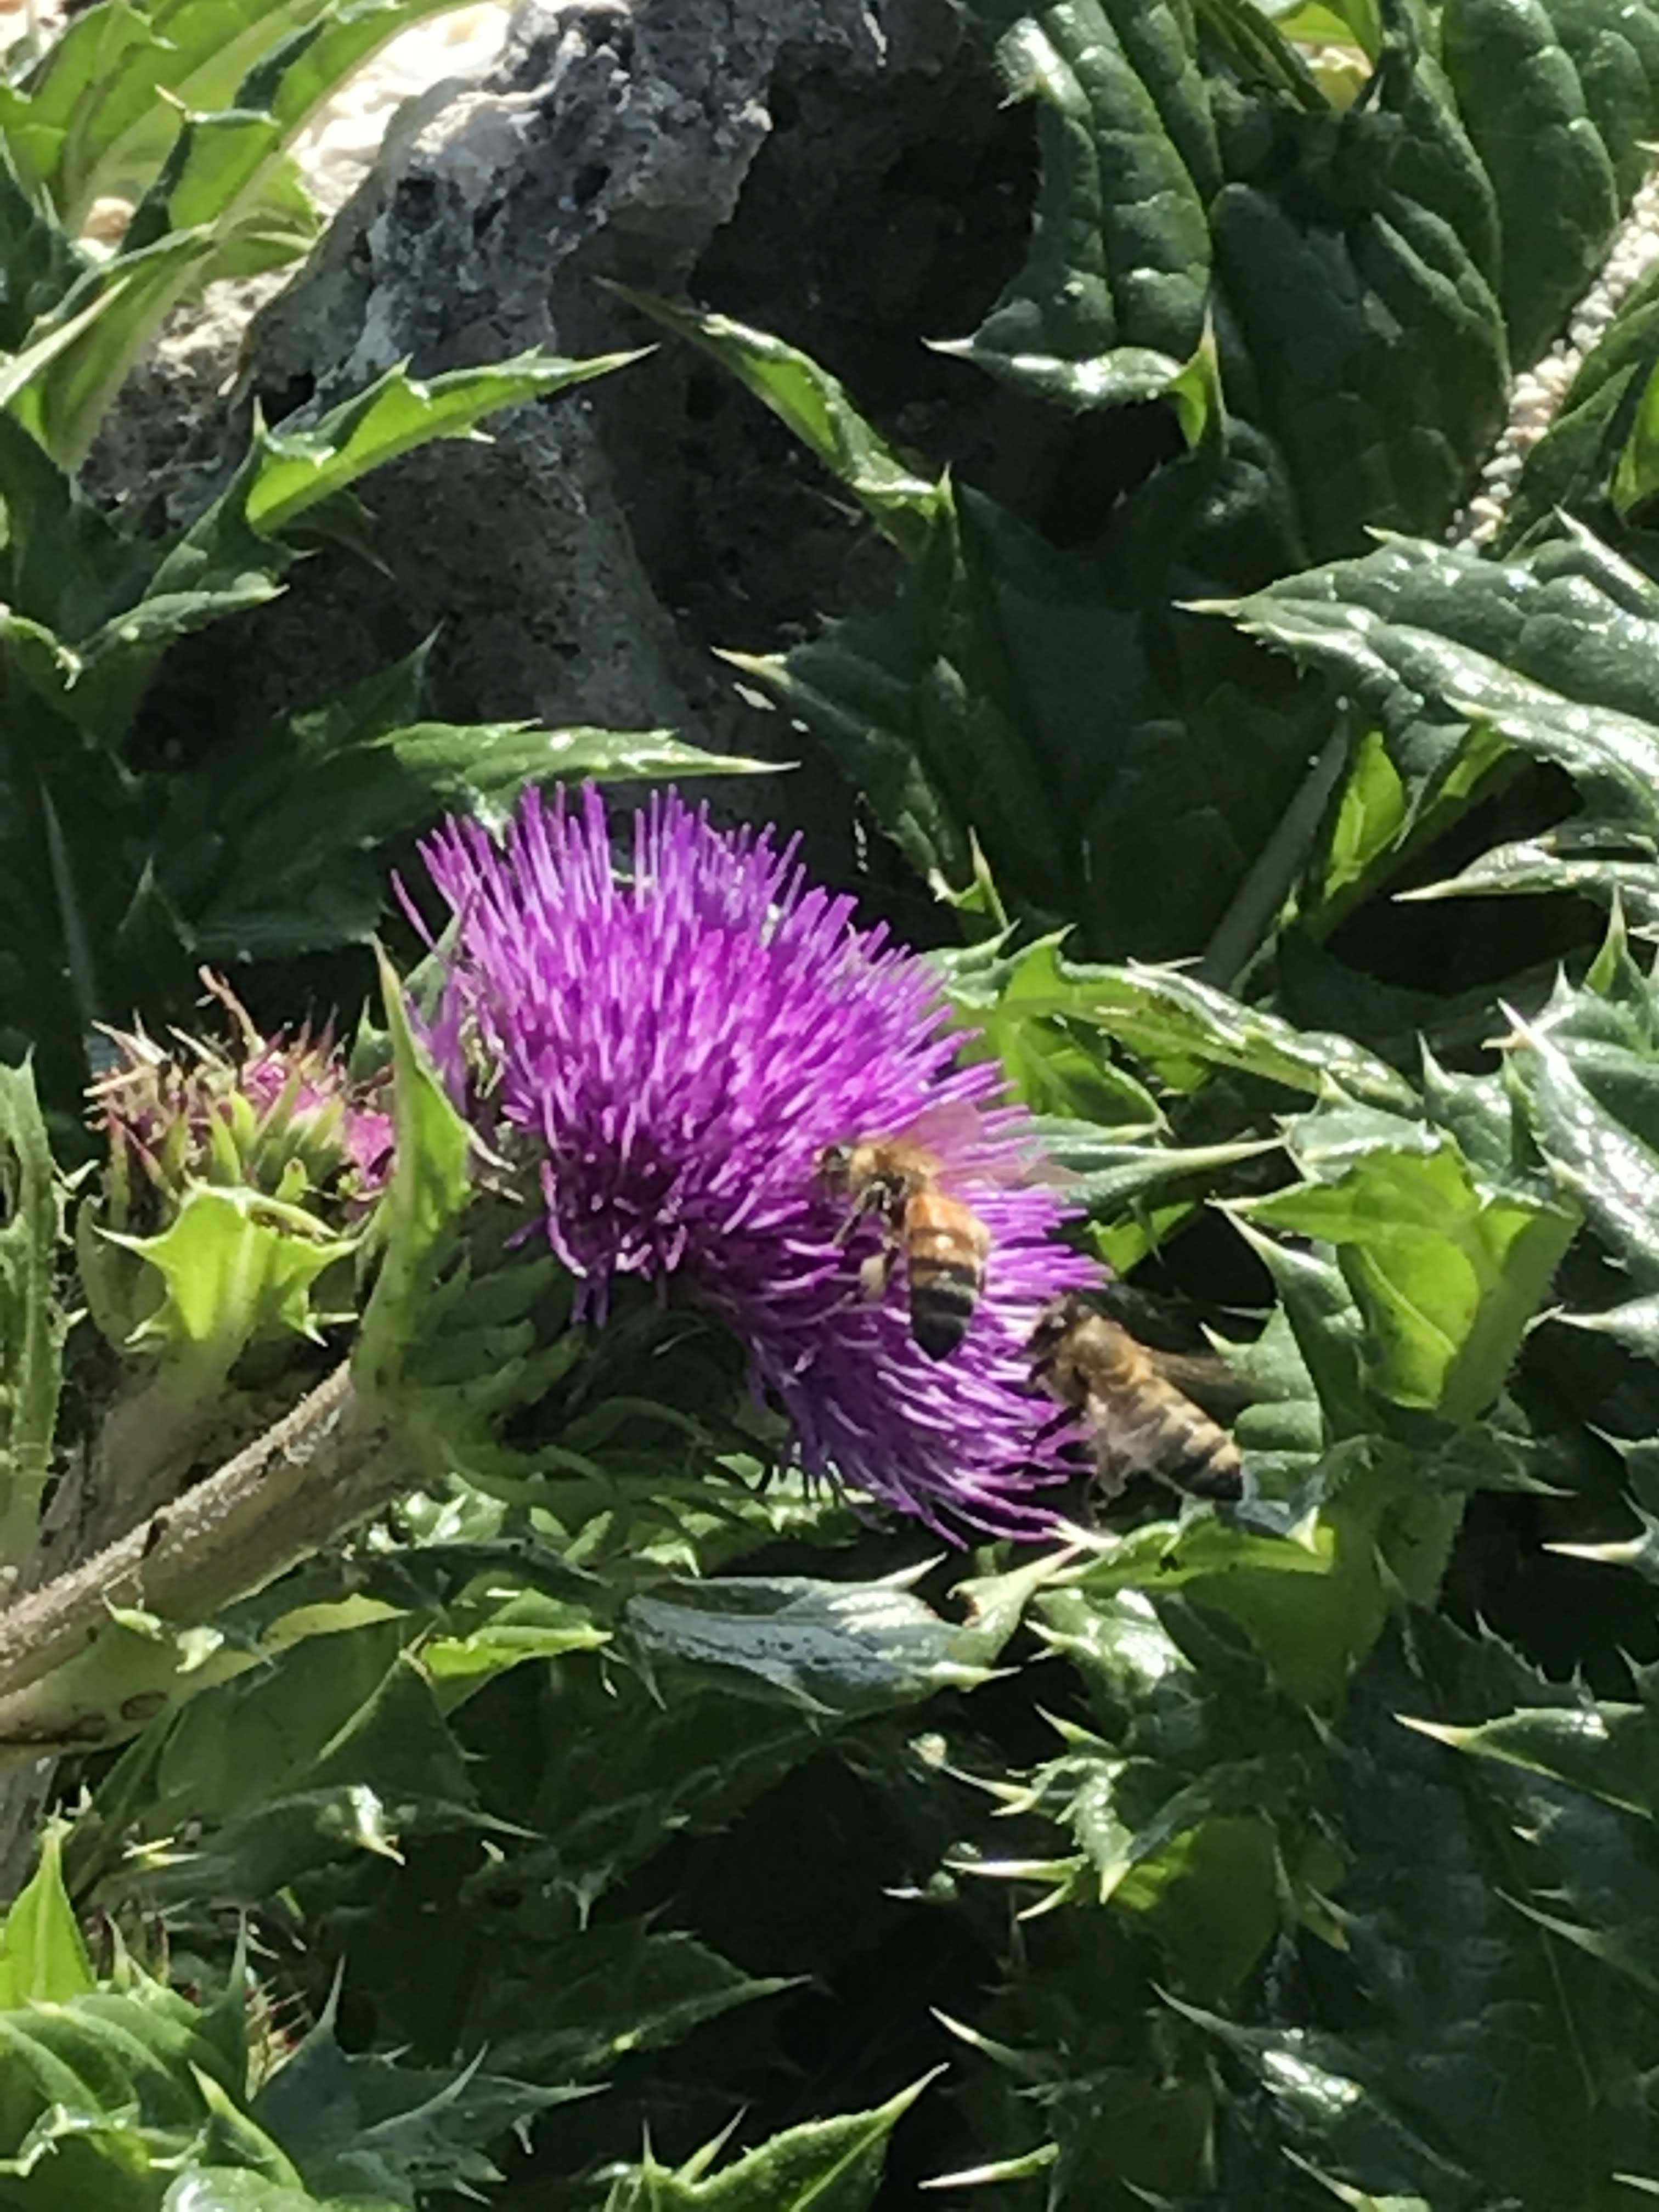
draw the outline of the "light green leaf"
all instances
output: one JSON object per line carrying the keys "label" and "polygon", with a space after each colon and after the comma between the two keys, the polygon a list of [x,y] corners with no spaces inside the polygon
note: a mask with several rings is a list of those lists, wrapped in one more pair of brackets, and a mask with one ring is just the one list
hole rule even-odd
{"label": "light green leaf", "polygon": [[81,2212],[93,2203],[111,2212],[153,2212],[173,2175],[188,2158],[258,2160],[265,2171],[291,2183],[294,2170],[240,2108],[246,2060],[238,1988],[235,2015],[200,2010],[125,1962],[112,1982],[64,1998],[0,2012],[0,2068],[7,2089],[0,2122],[0,2165],[9,2192],[44,2212]]}
{"label": "light green leaf", "polygon": [[96,190],[100,165],[120,137],[149,118],[160,124],[162,152],[178,128],[172,111],[156,116],[156,88],[167,80],[167,42],[145,13],[120,0],[100,0],[70,21],[19,88],[8,88],[0,112],[9,143],[29,180],[46,191],[65,227],[76,229]]}
{"label": "light green leaf", "polygon": [[393,1172],[374,1219],[386,1249],[362,1324],[353,1359],[354,1376],[366,1393],[383,1393],[392,1389],[420,1334],[421,1308],[469,1191],[471,1137],[413,1036],[400,982],[381,953],[378,961],[395,1071],[393,1115],[397,1144]]}
{"label": "light green leaf", "polygon": [[1148,1065],[1178,1077],[1182,1063],[1230,1067],[1307,1094],[1329,1083],[1386,1106],[1412,1108],[1416,1095],[1403,1077],[1340,1034],[1301,1031],[1263,1008],[1243,1005],[1179,967],[1096,967],[1066,961],[1051,938],[990,966],[956,967],[946,985],[957,1006],[999,1039],[1004,1029],[1055,1018],[1099,1028]]}
{"label": "light green leaf", "polygon": [[304,2189],[274,2181],[246,2167],[194,2167],[174,2180],[161,2202],[161,2212],[405,2212],[404,2200],[356,2197],[318,2198]]}
{"label": "light green leaf", "polygon": [[47,1823],[41,1838],[40,1863],[27,1885],[17,1894],[0,1926],[0,2013],[36,2003],[61,2004],[94,1990],[94,1978],[82,1933],[63,1881],[61,1863],[64,1826],[55,1821]]}
{"label": "light green leaf", "polygon": [[0,1065],[0,1561],[17,1562],[33,1538],[55,1441],[67,1320],[55,1292],[55,1273],[62,1231],[58,1185],[30,1070]]}
{"label": "light green leaf", "polygon": [[1342,1273],[1365,1317],[1370,1386],[1400,1406],[1433,1410],[1458,1425],[1478,1418],[1495,1400],[1577,1224],[1566,1208],[1480,1187],[1454,1143],[1423,1133],[1426,1146],[1369,1146],[1331,1179],[1242,1206],[1255,1224],[1314,1237],[1337,1246]]}
{"label": "light green leaf", "polygon": [[1255,1573],[1323,1576],[1330,1571],[1334,1548],[1330,1531],[1310,1524],[1297,1541],[1230,1526],[1212,1514],[1181,1522],[1150,1522],[1121,1537],[1099,1533],[1091,1540],[1089,1557],[1066,1577],[1069,1584],[1095,1595],[1130,1588],[1162,1595],[1198,1580]]}
{"label": "light green leaf", "polygon": [[528,1661],[554,1659],[567,1651],[595,1649],[608,1641],[608,1632],[579,1607],[543,1592],[526,1591],[509,1595],[479,1625],[461,1634],[439,1635],[422,1644],[420,1656],[438,1692],[446,1710],[501,1673]]}
{"label": "light green leaf", "polygon": [[273,538],[312,507],[348,488],[364,474],[436,439],[475,437],[479,422],[504,407],[546,398],[625,365],[637,355],[620,354],[574,362],[532,352],[500,366],[448,372],[425,380],[412,379],[402,367],[390,369],[363,393],[328,412],[308,431],[261,432],[228,499],[255,533]]}
{"label": "light green leaf", "polygon": [[866,2212],[880,2185],[890,2130],[933,2077],[930,2075],[871,2112],[804,2124],[774,2137],[717,2172],[709,2172],[720,2148],[720,2138],[700,2150],[676,2172],[664,2168],[650,2155],[613,2185],[605,2212]]}
{"label": "light green leaf", "polygon": [[[280,41],[265,33],[263,56],[238,77],[234,104],[267,111],[279,125],[284,144],[291,142],[340,88],[388,40],[410,26],[456,9],[464,0],[368,0],[368,4],[322,8],[307,0],[289,0],[289,15],[310,17]],[[188,90],[191,106],[205,107],[221,104],[210,85],[192,83]],[[225,60],[217,60],[215,70],[222,80],[228,72]],[[213,0],[194,0],[203,9]]]}
{"label": "light green leaf", "polygon": [[326,1272],[356,1251],[356,1240],[337,1237],[306,1211],[250,1190],[199,1185],[189,1190],[173,1224],[154,1237],[139,1238],[105,1231],[106,1239],[156,1268],[164,1284],[163,1301],[136,1332],[135,1348],[157,1347],[164,1353],[209,1353],[222,1373],[250,1342],[275,1334],[317,1337],[319,1318],[311,1309],[312,1291]]}
{"label": "light green leaf", "polygon": [[[59,464],[72,470],[84,459],[105,411],[155,325],[200,276],[216,252],[211,232],[200,228],[175,232],[90,274],[70,293],[55,314],[35,327],[40,334],[0,375],[0,391],[9,409]],[[22,363],[39,360],[23,381]]]}

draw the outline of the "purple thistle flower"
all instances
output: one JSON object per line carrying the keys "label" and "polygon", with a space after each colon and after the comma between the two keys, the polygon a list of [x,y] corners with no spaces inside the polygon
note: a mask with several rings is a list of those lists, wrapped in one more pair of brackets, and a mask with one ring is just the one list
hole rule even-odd
{"label": "purple thistle flower", "polygon": [[[994,1066],[957,1064],[961,1041],[924,961],[853,923],[854,900],[816,888],[770,833],[720,833],[672,791],[635,816],[631,876],[616,871],[605,802],[590,787],[575,804],[527,794],[498,847],[476,822],[450,821],[422,849],[434,883],[459,920],[457,939],[428,1043],[449,1086],[483,1134],[538,1161],[548,1241],[581,1283],[583,1309],[602,1322],[614,1277],[630,1274],[675,1289],[730,1328],[749,1350],[753,1382],[784,1408],[807,1471],[860,1489],[949,1535],[953,1523],[991,1533],[1036,1534],[1052,1518],[1030,1492],[1067,1472],[1060,1440],[1042,1436],[1054,1409],[1031,1393],[1026,1343],[1039,1309],[1057,1292],[1098,1281],[1100,1271],[1054,1237],[1067,1212],[1053,1189],[1018,1179],[1034,1147],[1029,1115],[1006,1104]],[[847,1215],[816,1174],[820,1152],[832,1143],[902,1133],[923,1115],[949,1190],[968,1200],[994,1238],[983,1297],[961,1346],[936,1363],[912,1340],[902,1273],[878,1302],[861,1295],[858,1272],[881,1236],[873,1221],[838,1242]]]}

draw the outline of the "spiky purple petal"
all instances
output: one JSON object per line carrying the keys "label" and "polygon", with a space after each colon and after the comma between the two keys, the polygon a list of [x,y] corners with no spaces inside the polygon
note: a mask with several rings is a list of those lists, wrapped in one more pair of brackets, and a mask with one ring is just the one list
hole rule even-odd
{"label": "spiky purple petal", "polygon": [[[1027,1378],[1026,1341],[1037,1310],[1059,1291],[1091,1284],[1098,1271],[1054,1237],[1066,1212],[1050,1188],[1018,1177],[1031,1150],[1030,1117],[1005,1103],[994,1066],[958,1064],[961,1041],[925,963],[854,922],[854,901],[814,886],[769,832],[719,832],[671,792],[635,816],[631,871],[617,872],[604,801],[591,787],[574,804],[526,795],[498,847],[475,821],[450,821],[422,849],[433,881],[459,920],[457,940],[429,1042],[450,1087],[489,1139],[512,1131],[538,1160],[547,1238],[583,1285],[585,1310],[602,1320],[616,1275],[668,1282],[722,1321],[749,1347],[755,1380],[788,1414],[805,1468],[869,1492],[948,1534],[951,1525],[1029,1534],[1048,1519],[1034,1492],[1063,1471]],[[836,1241],[846,1216],[814,1173],[826,1144],[900,1132],[942,1107],[966,1103],[963,1134],[928,1140],[994,1239],[985,1293],[963,1344],[945,1361],[930,1361],[910,1338],[902,1274],[877,1304],[861,1296],[857,1273],[878,1232]]]}

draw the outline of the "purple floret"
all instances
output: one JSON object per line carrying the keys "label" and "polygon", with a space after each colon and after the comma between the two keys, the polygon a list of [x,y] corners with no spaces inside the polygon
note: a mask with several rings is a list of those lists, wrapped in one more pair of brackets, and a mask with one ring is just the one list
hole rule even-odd
{"label": "purple floret", "polygon": [[[1030,1534],[1049,1520],[1035,1492],[1066,1470],[1030,1383],[1025,1344],[1038,1311],[1057,1292],[1097,1282],[1099,1270],[1055,1237],[1068,1212],[1052,1188],[1018,1178],[1034,1150],[1030,1117],[1006,1103],[995,1067],[957,1065],[962,1041],[924,961],[853,923],[854,900],[817,889],[769,832],[719,832],[672,792],[635,816],[631,871],[614,867],[605,805],[591,787],[573,801],[526,795],[498,846],[476,822],[450,821],[422,848],[434,882],[459,921],[430,1045],[453,1093],[488,1139],[538,1159],[548,1241],[582,1285],[582,1310],[601,1322],[617,1274],[666,1285],[725,1323],[749,1349],[755,1383],[787,1413],[805,1469],[866,1492],[933,1527]],[[911,1340],[902,1268],[880,1302],[861,1295],[858,1265],[875,1246],[873,1224],[838,1244],[846,1210],[821,1188],[816,1163],[828,1144],[904,1133],[922,1116],[952,1193],[969,1200],[994,1238],[984,1295],[961,1346],[934,1362]]]}

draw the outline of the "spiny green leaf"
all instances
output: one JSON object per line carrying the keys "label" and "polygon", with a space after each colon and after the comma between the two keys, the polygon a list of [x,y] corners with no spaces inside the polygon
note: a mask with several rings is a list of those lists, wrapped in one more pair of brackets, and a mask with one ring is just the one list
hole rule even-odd
{"label": "spiny green leaf", "polygon": [[252,1191],[198,1184],[187,1193],[173,1224],[155,1236],[141,1238],[106,1231],[108,1240],[155,1267],[163,1279],[164,1297],[137,1332],[137,1346],[160,1349],[164,1356],[210,1354],[222,1374],[253,1340],[274,1335],[317,1336],[319,1318],[312,1310],[311,1296],[320,1278],[356,1250],[355,1240],[337,1237],[305,1210]]}
{"label": "spiny green leaf", "polygon": [[416,380],[401,367],[388,370],[364,392],[326,413],[307,431],[261,432],[235,484],[227,495],[255,532],[273,538],[318,503],[347,489],[363,474],[438,438],[472,438],[481,420],[504,407],[544,398],[621,367],[637,356],[621,354],[574,362],[531,352],[501,366],[451,371],[425,380]]}
{"label": "spiny green leaf", "polygon": [[936,478],[906,463],[857,410],[842,385],[803,353],[780,338],[719,314],[706,313],[618,286],[621,295],[660,325],[695,343],[732,372],[782,421],[859,501],[875,526],[909,557],[919,557],[944,507],[944,495]]}
{"label": "spiny green leaf", "polygon": [[789,1978],[750,1976],[689,1936],[654,1929],[642,1920],[611,1921],[549,1940],[536,1908],[510,1911],[510,1868],[497,1894],[486,1889],[482,1901],[493,1921],[504,1919],[511,1939],[495,1970],[476,1979],[465,2022],[465,2038],[491,2051],[492,2065],[538,2080],[591,2081],[611,2073],[633,2052],[672,2045],[703,2022],[792,1987]]}
{"label": "spiny green leaf", "polygon": [[1173,384],[1202,337],[1211,258],[1205,203],[1221,180],[1216,135],[1184,27],[1173,10],[1147,10],[1081,0],[1081,4],[1025,7],[982,0],[974,11],[985,27],[1000,34],[996,56],[1011,96],[1036,100],[1042,177],[1029,258],[973,338],[953,349],[1006,380],[1076,407],[1155,396]]}
{"label": "spiny green leaf", "polygon": [[541,729],[533,726],[387,722],[379,678],[333,706],[225,744],[169,784],[170,813],[158,843],[170,896],[191,922],[198,947],[208,957],[276,957],[370,938],[386,902],[386,842],[448,811],[497,816],[529,785],[551,777],[635,781],[766,772],[768,763],[706,753],[664,732]]}
{"label": "spiny green leaf", "polygon": [[1633,912],[1657,912],[1653,766],[1659,703],[1652,654],[1659,633],[1659,592],[1644,574],[1578,526],[1521,561],[1497,563],[1469,551],[1399,539],[1364,558],[1287,579],[1231,606],[1246,630],[1322,667],[1359,696],[1382,732],[1407,799],[1390,859],[1454,817],[1509,746],[1561,765],[1581,784],[1584,810],[1562,828],[1499,850],[1418,896],[1474,890],[1504,892],[1580,888],[1607,896],[1621,887]]}
{"label": "spiny green leaf", "polygon": [[807,2123],[780,2134],[716,2172],[709,2172],[720,2148],[719,2140],[704,2147],[676,2172],[664,2168],[650,2155],[613,2185],[605,2212],[866,2212],[879,2186],[890,2131],[931,2080],[930,2075],[873,2111]]}
{"label": "spiny green leaf", "polygon": [[[1629,1112],[1632,1091],[1615,1092],[1607,1104],[1589,1086],[1582,1070],[1592,1054],[1543,1027],[1518,1026],[1506,1063],[1539,1145],[1564,1187],[1583,1206],[1593,1225],[1638,1285],[1659,1283],[1659,1238],[1650,1206],[1659,1196],[1659,1149],[1614,1109],[1614,1102]],[[1631,1055],[1632,1068],[1640,1074],[1644,1063]]]}
{"label": "spiny green leaf", "polygon": [[1047,1116],[1040,1123],[1046,1158],[1063,1181],[1068,1198],[1085,1206],[1093,1216],[1109,1219],[1156,1192],[1164,1199],[1199,1197],[1211,1191],[1225,1180],[1225,1170],[1277,1149],[1274,1139],[1186,1146],[1170,1143],[1116,1143],[1091,1123],[1060,1121]]}
{"label": "spiny green leaf", "polygon": [[740,1692],[783,1698],[819,1713],[846,1715],[917,1701],[944,1687],[966,1688],[986,1679],[1000,1638],[951,1626],[903,1587],[905,1577],[865,1584],[753,1577],[662,1585],[651,1595],[630,1599],[623,1614],[625,1634],[652,1668],[690,1667]]}
{"label": "spiny green leaf", "polygon": [[[250,1905],[319,1869],[365,1856],[397,1863],[410,1837],[487,1827],[459,1747],[445,1723],[432,1690],[415,1661],[395,1654],[368,1694],[310,1758],[282,1764],[264,1795],[213,1778],[202,1762],[215,1738],[236,1745],[235,1720],[245,1719],[257,1744],[261,1718],[259,1701],[244,1697],[215,1706],[224,1692],[210,1691],[185,1709],[185,1723],[207,1717],[162,1751],[155,1789],[134,1824],[125,1886],[159,1905],[234,1897]],[[172,1844],[168,1816],[184,1808],[203,1827],[198,1841],[187,1850]]]}
{"label": "spiny green leaf", "polygon": [[538,2087],[473,2066],[452,2071],[413,2067],[376,2053],[349,2055],[336,2039],[333,2003],[263,2089],[253,2107],[256,2118],[285,2148],[314,2191],[412,2206],[418,2192],[443,2188],[471,2196],[501,2179],[488,2148],[536,2114],[582,2092]]}
{"label": "spiny green leaf", "polygon": [[0,2160],[21,2202],[60,2212],[94,2204],[118,2212],[154,2212],[173,2174],[187,2158],[255,2160],[278,2180],[297,2181],[292,2167],[241,2108],[246,2056],[222,2046],[216,2019],[125,1963],[111,1984],[0,2013]]}
{"label": "spiny green leaf", "polygon": [[1096,966],[1066,961],[1054,937],[994,959],[957,960],[947,969],[947,990],[963,1014],[985,1025],[1000,1047],[1005,1032],[1055,1018],[1099,1028],[1151,1066],[1179,1076],[1182,1063],[1230,1067],[1304,1093],[1317,1092],[1327,1082],[1385,1106],[1412,1108],[1416,1094],[1402,1077],[1339,1034],[1301,1031],[1263,1008],[1246,1006],[1180,967]]}
{"label": "spiny green leaf", "polygon": [[1331,1179],[1246,1204],[1253,1223],[1320,1239],[1337,1246],[1343,1273],[1366,1319],[1370,1386],[1399,1405],[1435,1410],[1455,1424],[1474,1419],[1496,1399],[1577,1224],[1570,1211],[1519,1194],[1482,1190],[1451,1140],[1431,1141],[1428,1149],[1381,1142],[1364,1150]]}
{"label": "spiny green leaf", "polygon": [[1356,1684],[1334,1747],[1333,1807],[1352,1856],[1338,1900],[1346,1950],[1276,1985],[1267,2025],[1237,2026],[1211,2014],[1203,2023],[1259,2087],[1242,2105],[1285,2149],[1376,2196],[1419,2194],[1437,2206],[1611,2204],[1610,2172],[1640,2161],[1652,2129],[1630,2078],[1652,2040],[1595,1961],[1571,1949],[1510,1900],[1527,1895],[1534,1844],[1553,1819],[1545,1802],[1505,1803],[1483,1784],[1480,1760],[1457,1760],[1427,1741],[1414,1749],[1394,1716],[1403,1711],[1440,1719],[1510,1701],[1529,1674],[1494,1643],[1477,1643],[1431,1616],[1415,1615],[1405,1635],[1391,1638]]}

